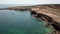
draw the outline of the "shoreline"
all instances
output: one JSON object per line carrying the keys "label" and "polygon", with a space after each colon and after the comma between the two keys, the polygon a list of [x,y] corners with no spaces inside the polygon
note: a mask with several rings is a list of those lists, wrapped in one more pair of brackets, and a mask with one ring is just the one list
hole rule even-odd
{"label": "shoreline", "polygon": [[[2,9],[0,9],[0,10],[19,10],[19,11],[25,11],[25,10],[29,10],[31,12],[31,15],[34,15],[34,17],[35,17],[42,20],[43,21],[48,22],[45,24],[46,25],[48,26],[48,24],[52,26],[55,28],[53,25],[57,26],[57,27],[59,30],[60,31],[59,27],[60,28],[59,25],[60,25],[60,4],[59,5],[35,5],[35,6],[17,6],[17,7],[2,8]],[[35,16],[36,15],[36,16]]]}

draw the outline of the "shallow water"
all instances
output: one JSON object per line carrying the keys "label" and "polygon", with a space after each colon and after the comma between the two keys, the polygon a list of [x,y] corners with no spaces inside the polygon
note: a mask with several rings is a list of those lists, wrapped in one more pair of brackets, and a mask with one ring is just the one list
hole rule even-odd
{"label": "shallow water", "polygon": [[43,22],[36,19],[32,17],[31,16],[29,11],[19,11],[7,10],[0,10],[0,34],[46,34],[46,27],[43,26]]}

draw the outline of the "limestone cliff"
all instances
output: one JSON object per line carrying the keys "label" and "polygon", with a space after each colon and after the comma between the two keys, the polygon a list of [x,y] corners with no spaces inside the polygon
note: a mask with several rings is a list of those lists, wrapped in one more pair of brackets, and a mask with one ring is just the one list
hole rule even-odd
{"label": "limestone cliff", "polygon": [[[50,26],[54,26],[52,27],[57,31],[59,32],[55,34],[60,34],[60,5],[42,5],[40,6],[36,6],[31,9],[32,16],[33,14],[34,16],[35,17],[42,20],[43,21],[45,21],[47,26],[52,25]],[[32,12],[33,12],[33,13],[32,14]]]}
{"label": "limestone cliff", "polygon": [[23,11],[26,10],[30,10],[32,16],[35,17],[40,20],[45,21],[46,24],[44,25],[49,26],[49,25],[53,26],[54,29],[59,32],[59,33],[54,33],[56,34],[60,34],[60,8],[60,4],[51,4],[49,5],[41,5],[29,6],[25,6],[13,7],[5,8],[3,9],[15,10],[19,10]]}

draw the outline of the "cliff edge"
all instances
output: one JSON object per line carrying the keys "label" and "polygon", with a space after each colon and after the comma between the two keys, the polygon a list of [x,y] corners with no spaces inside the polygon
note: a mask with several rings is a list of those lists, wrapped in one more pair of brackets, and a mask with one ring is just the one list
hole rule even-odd
{"label": "cliff edge", "polygon": [[45,21],[46,24],[45,25],[49,26],[49,25],[53,26],[53,27],[56,31],[54,32],[58,32],[57,31],[59,32],[54,34],[60,34],[60,4],[51,4],[49,5],[41,5],[29,6],[21,6],[17,7],[19,6],[15,7],[4,8],[0,9],[1,10],[7,9],[10,10],[22,10],[20,11],[30,10],[32,16],[35,17],[40,20]]}

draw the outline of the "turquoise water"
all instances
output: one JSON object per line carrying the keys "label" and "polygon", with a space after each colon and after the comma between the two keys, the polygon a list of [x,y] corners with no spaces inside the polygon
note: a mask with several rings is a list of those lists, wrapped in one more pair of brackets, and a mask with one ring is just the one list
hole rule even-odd
{"label": "turquoise water", "polygon": [[32,17],[31,16],[29,11],[19,11],[7,10],[0,10],[0,34],[46,34],[46,27],[43,26],[43,22],[36,19]]}

